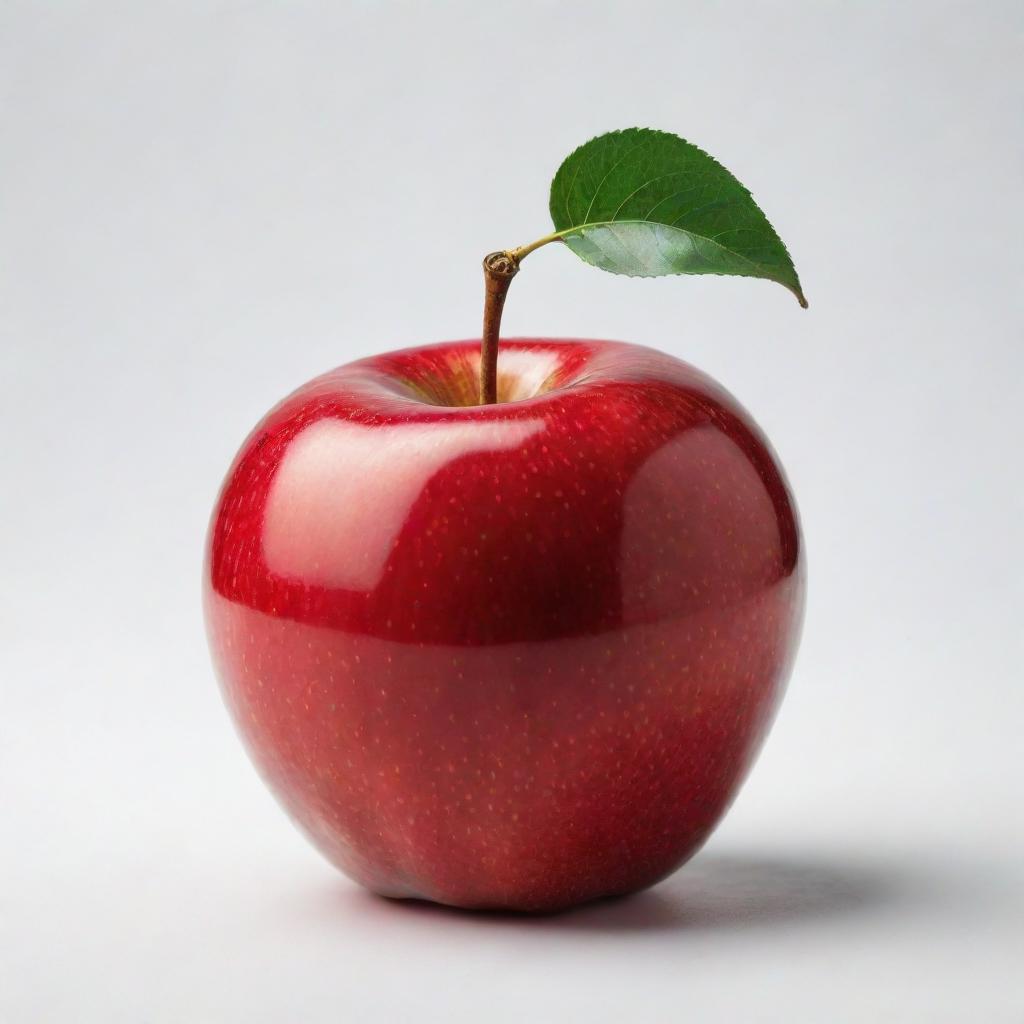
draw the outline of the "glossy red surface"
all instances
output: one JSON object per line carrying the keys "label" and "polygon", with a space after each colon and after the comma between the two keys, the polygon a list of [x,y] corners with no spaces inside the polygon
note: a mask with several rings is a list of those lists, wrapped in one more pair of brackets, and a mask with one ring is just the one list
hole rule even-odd
{"label": "glossy red surface", "polygon": [[485,407],[463,405],[475,386],[478,342],[460,342],[379,356],[343,367],[307,383],[273,410],[250,435],[230,469],[212,518],[205,578],[205,605],[211,648],[228,705],[258,769],[299,826],[346,873],[377,892],[468,906],[544,910],[649,886],[696,851],[727,808],[762,742],[780,699],[798,639],[804,588],[802,542],[789,488],[762,434],[730,395],[694,368],[652,350],[617,343],[505,340],[498,374],[505,401]]}

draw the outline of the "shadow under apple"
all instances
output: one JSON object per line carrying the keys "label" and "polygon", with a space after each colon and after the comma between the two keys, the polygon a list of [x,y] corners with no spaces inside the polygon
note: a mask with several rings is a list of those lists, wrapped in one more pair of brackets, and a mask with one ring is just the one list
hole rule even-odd
{"label": "shadow under apple", "polygon": [[835,918],[908,901],[920,890],[920,881],[901,868],[803,856],[793,857],[774,854],[710,853],[700,855],[669,878],[650,889],[636,894],[597,901],[554,914],[534,915],[496,911],[467,911],[422,901],[381,899],[360,889],[346,889],[345,897],[351,912],[405,916],[420,922],[448,918],[459,924],[554,931],[623,932],[661,930],[739,930]]}

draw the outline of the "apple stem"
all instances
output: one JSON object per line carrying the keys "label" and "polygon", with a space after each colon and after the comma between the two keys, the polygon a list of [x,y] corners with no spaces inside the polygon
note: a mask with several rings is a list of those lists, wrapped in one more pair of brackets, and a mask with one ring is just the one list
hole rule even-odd
{"label": "apple stem", "polygon": [[532,243],[515,249],[492,252],[483,259],[485,282],[485,299],[481,356],[480,387],[479,404],[495,404],[497,400],[497,361],[501,318],[505,300],[511,281],[518,272],[521,260],[537,249],[554,241],[562,241],[565,232],[555,232],[538,239]]}
{"label": "apple stem", "polygon": [[495,404],[497,400],[497,363],[501,318],[506,296],[512,280],[519,270],[519,260],[512,251],[498,251],[488,254],[483,261],[485,284],[485,297],[481,354],[480,387],[480,404]]}

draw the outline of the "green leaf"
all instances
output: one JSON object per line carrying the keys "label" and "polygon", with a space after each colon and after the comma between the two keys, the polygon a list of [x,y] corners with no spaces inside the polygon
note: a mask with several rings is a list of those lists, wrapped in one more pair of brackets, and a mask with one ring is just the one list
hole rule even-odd
{"label": "green leaf", "polygon": [[792,291],[802,306],[807,306],[795,268],[783,243],[745,187],[730,172],[702,150],[673,134],[647,129],[633,128],[598,136],[574,151],[561,165],[551,185],[550,210],[557,236],[585,261],[610,272],[632,276],[706,273],[758,277],[776,281]]}

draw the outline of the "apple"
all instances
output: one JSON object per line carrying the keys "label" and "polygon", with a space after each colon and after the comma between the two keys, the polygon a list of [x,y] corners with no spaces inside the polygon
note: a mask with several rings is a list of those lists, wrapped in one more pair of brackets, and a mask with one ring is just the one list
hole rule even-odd
{"label": "apple", "polygon": [[[482,338],[370,357],[316,378],[273,409],[248,438],[230,469],[215,508],[208,540],[204,600],[211,649],[228,706],[258,768],[291,816],[330,861],[375,892],[463,906],[542,911],[645,887],[672,871],[701,846],[734,797],[772,722],[795,653],[805,600],[802,540],[789,487],[765,438],[729,393],[692,367],[650,349],[615,342],[518,339],[499,347],[502,312],[510,284],[531,252],[557,243],[604,272],[641,277],[708,273],[773,280],[808,305],[789,252],[743,184],[704,151],[672,133],[633,127],[600,135],[569,153],[552,180],[549,205],[554,230],[524,246],[491,252],[483,260],[485,288]],[[417,274],[420,262],[397,250],[397,271]]]}
{"label": "apple", "polygon": [[649,886],[677,868],[699,848],[728,808],[764,739],[779,703],[796,648],[804,603],[804,559],[796,508],[785,477],[764,435],[729,393],[697,369],[657,351],[617,342],[503,338],[497,366],[497,403],[477,405],[480,339],[400,351],[355,362],[310,381],[272,410],[245,441],[224,482],[209,530],[203,592],[209,641],[227,704],[256,766],[292,818],[329,860],[373,892],[467,907],[545,911]]}

